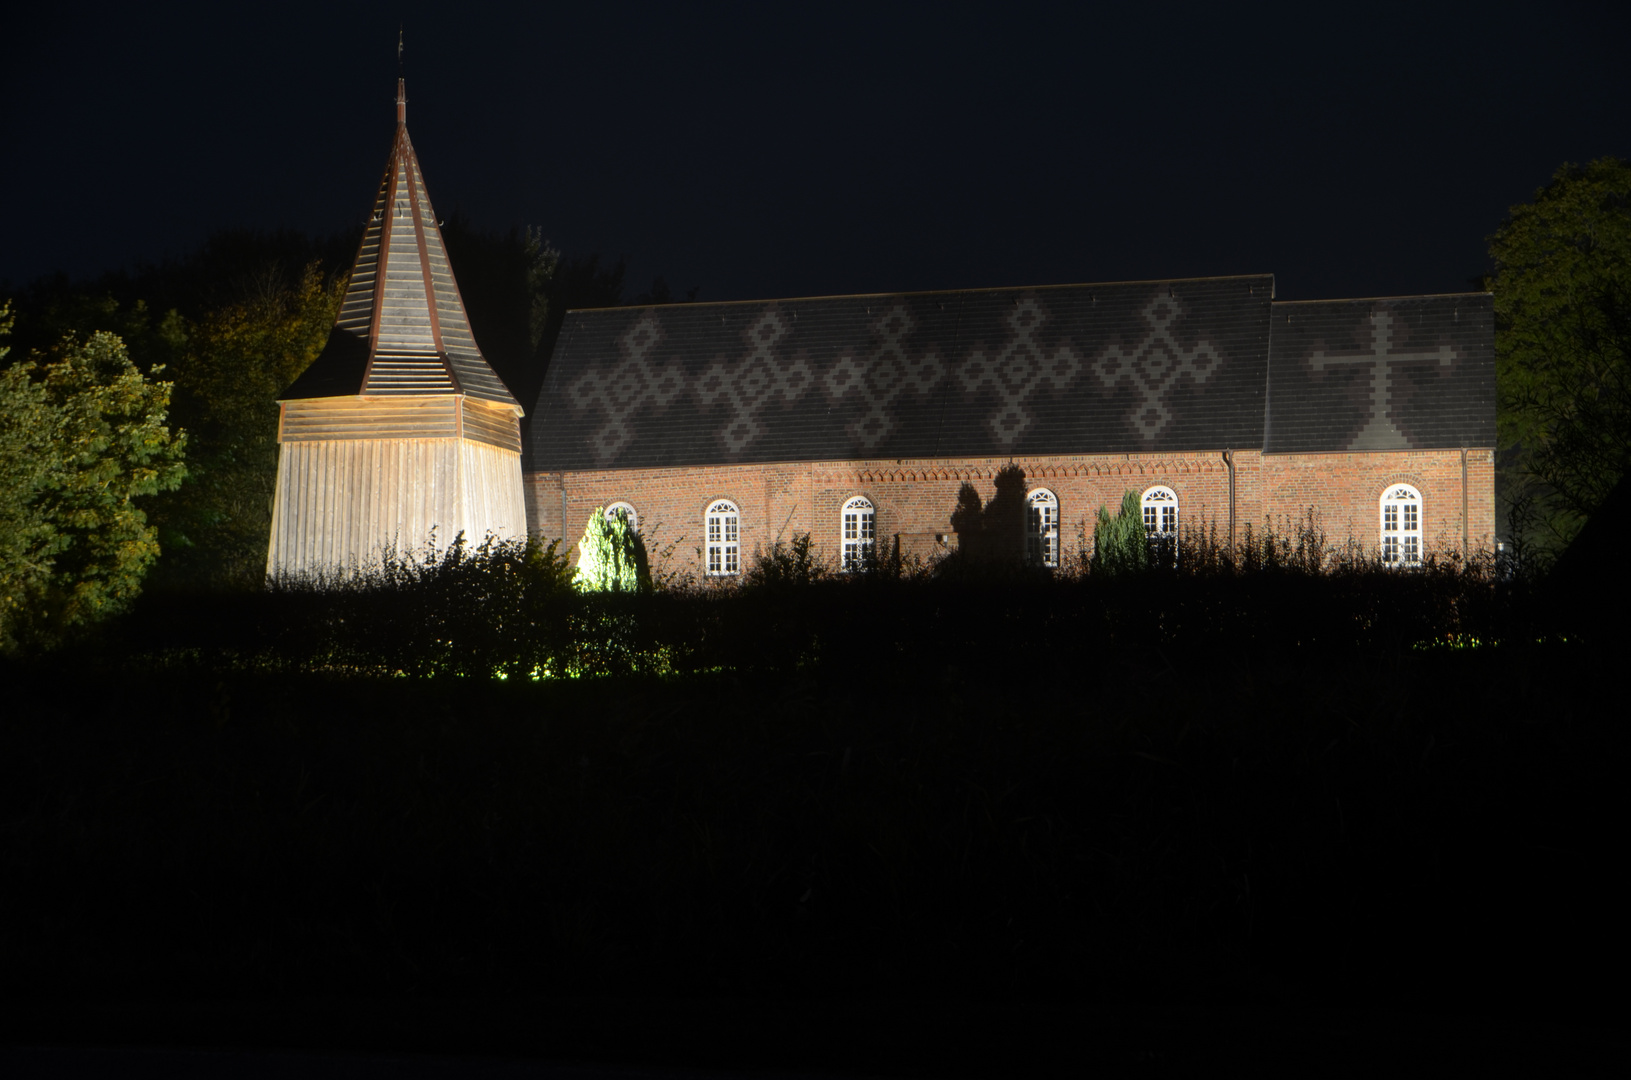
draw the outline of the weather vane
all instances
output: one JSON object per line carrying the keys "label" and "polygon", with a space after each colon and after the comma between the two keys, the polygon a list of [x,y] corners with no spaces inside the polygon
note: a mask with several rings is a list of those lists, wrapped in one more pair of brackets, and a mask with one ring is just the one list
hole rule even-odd
{"label": "weather vane", "polygon": [[399,76],[401,76],[403,71],[403,24],[399,24],[399,34],[397,51],[398,55]]}

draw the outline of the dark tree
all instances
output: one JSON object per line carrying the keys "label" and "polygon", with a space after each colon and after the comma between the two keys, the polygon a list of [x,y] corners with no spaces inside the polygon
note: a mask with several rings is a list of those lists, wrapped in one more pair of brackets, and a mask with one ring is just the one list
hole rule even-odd
{"label": "dark tree", "polygon": [[1631,162],[1606,157],[1585,166],[1563,165],[1531,203],[1514,207],[1489,244],[1496,271],[1489,282],[1495,300],[1499,402],[1498,425],[1503,454],[1503,489],[1514,511],[1515,539],[1545,549],[1560,550],[1596,511],[1631,463]]}

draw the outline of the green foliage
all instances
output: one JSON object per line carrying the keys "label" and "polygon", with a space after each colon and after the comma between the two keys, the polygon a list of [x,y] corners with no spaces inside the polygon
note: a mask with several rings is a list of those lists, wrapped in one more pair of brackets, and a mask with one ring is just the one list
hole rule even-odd
{"label": "green foliage", "polygon": [[1496,273],[1487,282],[1494,294],[1499,397],[1498,432],[1504,453],[1503,484],[1517,530],[1515,539],[1542,550],[1559,551],[1598,507],[1631,463],[1631,162],[1605,157],[1582,167],[1565,163],[1530,204],[1516,206],[1489,242]]}
{"label": "green foliage", "polygon": [[639,537],[631,526],[626,511],[620,508],[609,516],[603,508],[597,508],[588,521],[579,544],[580,560],[573,578],[574,587],[583,592],[612,592],[631,593],[650,590],[651,583]]}
{"label": "green foliage", "polygon": [[48,351],[68,335],[86,338],[99,331],[118,335],[136,366],[145,373],[161,365],[173,371],[180,346],[185,342],[188,320],[173,308],[156,317],[146,301],[139,299],[122,303],[111,294],[71,291],[67,283],[55,280],[38,285],[19,305],[14,340],[19,356]]}
{"label": "green foliage", "polygon": [[1152,566],[1152,556],[1143,521],[1139,495],[1132,491],[1126,491],[1117,515],[1112,518],[1106,507],[1100,507],[1094,531],[1094,548],[1090,563],[1090,573],[1114,578],[1144,572]]}
{"label": "green foliage", "polygon": [[187,327],[174,364],[177,420],[190,432],[191,480],[181,491],[156,503],[154,517],[163,530],[167,553],[160,569],[166,585],[196,587],[258,588],[263,580],[277,465],[277,397],[310,363],[322,348],[343,293],[344,281],[324,279],[318,264],[309,264],[293,283],[270,278],[254,294],[206,313]]}
{"label": "green foliage", "polygon": [[831,568],[819,557],[811,533],[795,533],[790,542],[778,540],[768,553],[762,554],[746,571],[743,581],[745,586],[763,588],[777,588],[803,586],[826,580],[831,577]]}
{"label": "green foliage", "polygon": [[[144,574],[159,553],[156,530],[133,500],[177,487],[186,473],[182,461],[185,436],[171,433],[165,422],[171,384],[151,381],[137,369],[117,335],[96,332],[87,341],[67,336],[50,354],[0,370],[0,648],[11,650],[26,644],[51,644],[68,632],[122,610],[138,594]],[[9,306],[0,309],[0,334],[10,329]]]}
{"label": "green foliage", "polygon": [[[211,599],[223,610],[255,613],[240,624],[247,636],[228,629],[214,634],[213,648],[255,654],[276,667],[363,674],[423,677],[534,677],[540,670],[563,671],[575,660],[576,641],[585,634],[575,606],[571,567],[555,541],[544,546],[533,540],[501,540],[491,535],[472,547],[461,533],[445,548],[432,541],[419,551],[385,550],[380,561],[355,572],[310,575],[272,580],[263,591],[200,597],[169,595],[184,602],[178,618],[196,619]],[[139,635],[143,640],[167,630],[149,626]]]}
{"label": "green foliage", "polygon": [[1333,550],[1310,524],[1290,534],[1248,529],[1244,541],[1224,548],[1215,533],[1187,532],[1172,573],[1053,575],[999,562],[980,564],[973,573],[833,574],[798,537],[749,569],[743,587],[585,593],[572,586],[573,570],[554,545],[495,540],[394,556],[360,574],[278,581],[256,593],[148,593],[135,613],[98,636],[97,643],[121,669],[174,666],[190,670],[535,681],[628,675],[680,678],[717,673],[912,670],[928,673],[1011,671],[1080,663],[1109,649],[1210,651],[1247,641],[1302,664],[1324,664],[1383,649],[1526,645],[1544,639],[1592,640],[1581,621],[1537,605],[1526,580],[1497,573],[1493,560],[1430,556],[1409,572],[1387,567],[1357,544]]}
{"label": "green foliage", "polygon": [[296,234],[222,233],[181,261],[142,268],[133,276],[111,275],[90,288],[57,278],[34,283],[23,296],[17,336],[22,344],[42,350],[70,333],[82,339],[103,331],[121,336],[135,365],[145,373],[162,367],[175,384],[169,412],[174,423],[188,432],[188,479],[179,490],[155,497],[147,509],[164,552],[148,579],[149,587],[258,588],[264,573],[276,463],[277,396],[310,362],[325,343],[345,282],[323,277],[322,266],[335,261],[336,242],[316,243]]}

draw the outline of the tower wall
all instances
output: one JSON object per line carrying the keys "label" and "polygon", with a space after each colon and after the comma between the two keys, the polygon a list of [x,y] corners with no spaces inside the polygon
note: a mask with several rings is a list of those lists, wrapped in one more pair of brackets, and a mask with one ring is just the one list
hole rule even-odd
{"label": "tower wall", "polygon": [[267,570],[269,576],[278,578],[353,572],[377,562],[388,547],[402,553],[420,553],[433,538],[444,549],[462,530],[468,543],[479,544],[489,533],[503,540],[526,536],[519,453],[465,438],[384,438],[285,442],[281,447]]}

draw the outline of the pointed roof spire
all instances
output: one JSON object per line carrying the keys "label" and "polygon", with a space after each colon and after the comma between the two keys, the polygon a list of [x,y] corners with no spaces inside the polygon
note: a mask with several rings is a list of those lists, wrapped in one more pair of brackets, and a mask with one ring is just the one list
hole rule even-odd
{"label": "pointed roof spire", "polygon": [[393,146],[338,317],[323,352],[282,396],[282,400],[357,395],[429,395],[456,393],[511,406],[521,415],[521,407],[482,356],[475,341],[405,124],[405,81],[399,77],[396,102],[397,124]]}

